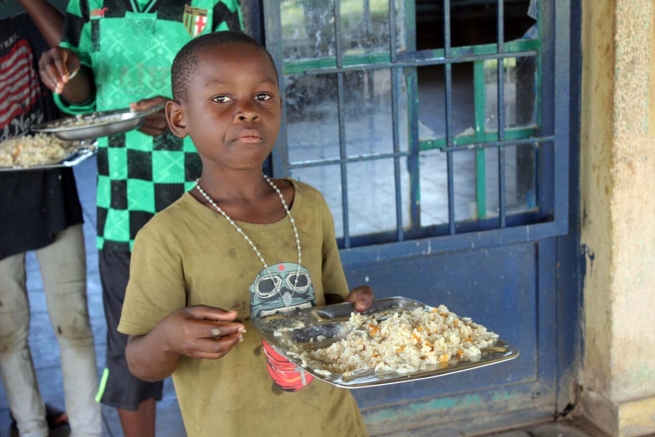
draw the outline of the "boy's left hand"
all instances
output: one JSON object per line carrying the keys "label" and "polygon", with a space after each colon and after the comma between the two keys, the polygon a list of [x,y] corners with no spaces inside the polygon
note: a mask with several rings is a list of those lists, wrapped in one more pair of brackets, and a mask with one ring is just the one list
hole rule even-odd
{"label": "boy's left hand", "polygon": [[133,111],[143,111],[158,105],[162,105],[162,110],[148,116],[145,120],[143,124],[139,129],[142,133],[155,137],[163,134],[169,131],[168,123],[165,114],[163,106],[169,99],[162,96],[152,97],[154,98],[143,99],[130,104],[130,109]]}
{"label": "boy's left hand", "polygon": [[373,290],[369,286],[363,285],[352,289],[348,295],[344,300],[344,302],[349,302],[354,303],[355,310],[359,312],[363,312],[370,308],[373,302],[374,298]]}

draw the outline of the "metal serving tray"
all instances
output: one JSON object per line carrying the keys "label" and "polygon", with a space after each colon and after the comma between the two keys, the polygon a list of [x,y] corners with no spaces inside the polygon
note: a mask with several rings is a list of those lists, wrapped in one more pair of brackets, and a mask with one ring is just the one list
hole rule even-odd
{"label": "metal serving tray", "polygon": [[[143,111],[133,112],[129,109],[125,109],[93,113],[78,117],[69,117],[63,118],[32,127],[32,131],[53,134],[59,138],[65,140],[87,140],[126,132],[140,127],[144,122],[146,117],[163,109],[164,105],[159,105]],[[85,122],[89,124],[81,126],[69,123]]]}
{"label": "metal serving tray", "polygon": [[12,172],[38,170],[46,170],[58,168],[73,167],[89,159],[95,155],[97,151],[97,143],[94,141],[81,141],[79,147],[78,147],[61,161],[57,163],[48,164],[25,167],[0,167],[0,172]]}
{"label": "metal serving tray", "polygon": [[[435,366],[431,369],[405,374],[393,372],[376,372],[372,369],[353,372],[347,374],[337,373],[325,374],[308,365],[303,365],[303,362],[294,355],[290,347],[311,348],[324,347],[345,337],[348,332],[346,324],[353,310],[351,303],[301,309],[289,313],[272,315],[250,320],[266,341],[289,360],[315,377],[331,384],[350,389],[415,381],[421,379],[432,378],[479,368],[514,359],[520,354],[500,339],[492,346],[481,350],[481,358],[476,362],[455,359],[450,361],[447,366]],[[363,314],[367,315],[403,309],[408,310],[429,307],[424,304],[414,300],[402,297],[375,299],[371,308]],[[320,336],[325,340],[315,341]]]}

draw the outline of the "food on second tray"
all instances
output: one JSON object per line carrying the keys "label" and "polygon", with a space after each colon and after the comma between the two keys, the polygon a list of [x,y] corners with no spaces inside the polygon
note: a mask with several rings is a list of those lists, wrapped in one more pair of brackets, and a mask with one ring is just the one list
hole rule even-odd
{"label": "food on second tray", "polygon": [[66,118],[59,121],[48,124],[47,127],[51,129],[56,128],[75,128],[88,127],[107,124],[119,121],[123,118],[123,114],[118,114],[110,116],[108,115],[104,115],[94,113],[89,115],[79,114],[74,117]]}
{"label": "food on second tray", "polygon": [[41,134],[37,134],[33,136],[24,136],[8,139],[0,144],[0,167],[19,167],[23,168],[58,163],[79,147],[79,142],[63,141],[51,135]]}
{"label": "food on second tray", "polygon": [[[314,348],[290,344],[291,354],[302,361],[303,366],[310,368],[319,374],[327,376],[332,373],[341,373],[345,376],[357,371],[373,370],[377,372],[393,372],[404,374],[447,366],[457,360],[478,361],[481,356],[481,349],[491,346],[498,340],[498,335],[475,323],[470,318],[460,318],[442,305],[436,308],[430,307],[408,310],[390,310],[370,315],[353,313],[348,321],[349,333],[342,339],[322,348]],[[323,338],[315,338],[319,343]]]}

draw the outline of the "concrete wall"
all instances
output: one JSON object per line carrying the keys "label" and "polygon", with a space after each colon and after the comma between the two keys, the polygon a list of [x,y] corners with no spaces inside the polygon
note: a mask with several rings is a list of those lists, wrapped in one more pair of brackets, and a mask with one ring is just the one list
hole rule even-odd
{"label": "concrete wall", "polygon": [[655,433],[655,24],[653,0],[583,0],[583,61],[581,151],[581,186],[582,240],[587,256],[584,296],[584,321],[585,355],[580,381],[583,388],[581,404],[584,414],[612,436],[637,436]]}

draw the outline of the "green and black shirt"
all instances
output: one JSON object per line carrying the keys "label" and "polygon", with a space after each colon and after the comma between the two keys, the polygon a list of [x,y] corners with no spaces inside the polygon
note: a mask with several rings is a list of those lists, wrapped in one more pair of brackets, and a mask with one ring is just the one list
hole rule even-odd
{"label": "green and black shirt", "polygon": [[[61,46],[77,52],[83,64],[93,69],[96,88],[95,100],[82,105],[71,105],[56,96],[56,102],[63,111],[73,114],[129,108],[129,103],[157,96],[171,97],[170,69],[176,53],[194,37],[208,32],[241,29],[242,19],[237,0],[69,0]],[[165,208],[193,186],[201,171],[201,163],[190,137],[180,139],[169,133],[154,138],[135,130],[127,133],[98,139],[97,170],[97,248],[107,250],[130,251],[137,233],[155,213]]]}

